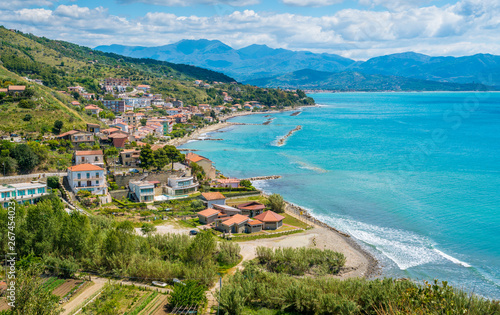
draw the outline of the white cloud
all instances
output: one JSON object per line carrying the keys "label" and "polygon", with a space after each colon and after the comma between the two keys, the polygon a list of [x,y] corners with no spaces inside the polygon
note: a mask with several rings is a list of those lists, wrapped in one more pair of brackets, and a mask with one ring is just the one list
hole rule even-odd
{"label": "white cloud", "polygon": [[202,4],[207,5],[228,5],[238,7],[253,5],[260,3],[260,0],[118,0],[119,2],[124,3],[141,3],[154,5],[167,6],[178,6],[182,7],[191,6]]}
{"label": "white cloud", "polygon": [[0,10],[5,9],[12,10],[22,8],[28,8],[34,6],[49,6],[58,0],[13,0],[7,1],[3,0],[1,1],[0,2]]}
{"label": "white cloud", "polygon": [[249,10],[242,10],[208,17],[192,15],[184,16],[161,12],[151,12],[136,18],[121,17],[109,13],[107,9],[101,7],[90,8],[73,5],[61,5],[51,10],[38,8],[14,10],[0,10],[0,23],[9,28],[14,28],[55,39],[65,40],[93,47],[99,45],[116,44],[150,46],[163,45],[185,39],[217,39],[237,49],[252,44],[265,44],[271,47],[334,53],[357,59],[363,59],[389,53],[412,51],[433,55],[465,55],[483,52],[487,53],[500,54],[500,44],[497,40],[500,36],[500,4],[493,0],[463,0],[457,4],[440,7],[432,6],[419,8],[415,7],[397,11],[363,10],[345,9],[330,15],[318,17],[286,13],[279,14]]}
{"label": "white cloud", "polygon": [[344,1],[342,0],[281,0],[281,2],[287,5],[295,6],[308,7],[318,7],[327,6],[340,3]]}
{"label": "white cloud", "polygon": [[384,7],[392,11],[401,11],[406,10],[412,8],[420,7],[429,3],[434,0],[359,0],[359,4],[371,7],[380,6]]}

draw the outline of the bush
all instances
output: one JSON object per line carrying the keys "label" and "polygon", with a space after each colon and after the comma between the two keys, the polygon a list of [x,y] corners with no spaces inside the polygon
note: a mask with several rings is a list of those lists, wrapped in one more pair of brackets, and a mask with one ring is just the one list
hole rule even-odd
{"label": "bush", "polygon": [[23,121],[30,121],[32,119],[32,115],[30,114],[26,114],[24,118],[23,117]]}
{"label": "bush", "polygon": [[201,306],[206,302],[205,287],[201,285],[196,281],[189,280],[184,283],[180,283],[175,284],[169,300],[169,306],[172,308],[178,306],[191,306],[196,305]]}
{"label": "bush", "polygon": [[268,204],[272,211],[276,212],[277,213],[282,213],[285,211],[285,207],[286,205],[282,196],[278,194],[272,194],[272,195],[268,197]]}
{"label": "bush", "polygon": [[217,257],[217,261],[222,265],[233,265],[237,263],[239,261],[240,257],[240,246],[236,243],[234,243],[226,241],[221,241],[223,242],[219,242],[219,251]]}
{"label": "bush", "polygon": [[59,177],[55,176],[49,176],[51,177],[47,177],[47,186],[50,188],[54,189],[59,188]]}
{"label": "bush", "polygon": [[256,250],[258,262],[268,270],[272,272],[283,273],[302,276],[306,273],[321,275],[332,274],[336,274],[345,263],[345,258],[343,254],[329,250],[322,250],[314,248],[280,248],[274,249],[260,246]]}
{"label": "bush", "polygon": [[24,99],[19,101],[18,106],[21,108],[32,109],[36,108],[36,104],[35,102],[31,100]]}

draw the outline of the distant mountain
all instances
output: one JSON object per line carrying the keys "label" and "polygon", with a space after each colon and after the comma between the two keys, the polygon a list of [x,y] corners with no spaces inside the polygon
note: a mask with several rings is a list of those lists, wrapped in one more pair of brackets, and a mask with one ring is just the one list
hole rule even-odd
{"label": "distant mountain", "polygon": [[114,45],[96,47],[97,50],[138,58],[150,58],[172,62],[193,65],[222,72],[241,81],[272,76],[308,68],[317,70],[334,72],[341,71],[357,62],[334,54],[316,54],[305,51],[294,51],[283,49],[274,49],[264,45],[253,45],[236,50],[218,40],[201,40],[185,40],[169,45],[154,47],[128,46]]}
{"label": "distant mountain", "polygon": [[250,80],[246,83],[264,87],[298,88],[303,89],[319,89],[343,91],[443,91],[441,90],[452,91],[490,90],[490,87],[480,84],[466,84],[441,82],[407,78],[403,77],[375,74],[367,74],[354,71],[347,71],[335,73],[305,69],[283,75],[260,79]]}
{"label": "distant mountain", "polygon": [[485,54],[477,54],[472,56],[456,57],[433,57],[412,52],[405,52],[407,53],[394,54],[372,58],[365,62],[353,65],[347,69],[370,74],[392,75],[418,79],[430,80],[444,82],[467,83],[481,83],[487,85],[500,85],[500,56]]}
{"label": "distant mountain", "polygon": [[305,51],[294,51],[283,49],[274,49],[264,45],[253,45],[236,50],[218,40],[183,40],[174,44],[156,47],[122,46],[118,45],[100,46],[94,49],[139,58],[150,58],[177,63],[182,63],[219,71],[246,83],[259,82],[254,80],[284,75],[300,70],[308,69],[327,72],[355,72],[370,75],[379,75],[403,77],[411,79],[426,80],[453,83],[472,84],[477,83],[492,86],[500,86],[500,56],[485,54],[461,57],[433,57],[412,52],[393,54],[372,58],[364,62],[356,61],[333,54],[317,54]]}

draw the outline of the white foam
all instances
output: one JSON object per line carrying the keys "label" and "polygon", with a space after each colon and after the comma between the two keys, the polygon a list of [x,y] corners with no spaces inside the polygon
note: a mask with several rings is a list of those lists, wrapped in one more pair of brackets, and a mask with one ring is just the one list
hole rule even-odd
{"label": "white foam", "polygon": [[435,253],[436,252],[443,257],[448,260],[456,264],[461,265],[467,268],[473,267],[471,265],[465,262],[459,260],[437,249],[434,249]]}
{"label": "white foam", "polygon": [[347,218],[334,218],[322,216],[317,216],[319,220],[324,220],[343,231],[347,232],[357,239],[373,246],[397,265],[399,269],[404,270],[429,263],[441,261],[444,258],[432,249],[430,240],[424,237],[411,232],[392,228],[381,227],[352,220]]}

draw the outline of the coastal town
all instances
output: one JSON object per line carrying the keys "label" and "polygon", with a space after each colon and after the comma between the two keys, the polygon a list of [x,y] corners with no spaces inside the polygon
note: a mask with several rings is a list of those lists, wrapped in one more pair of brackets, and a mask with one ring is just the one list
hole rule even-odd
{"label": "coastal town", "polygon": [[[161,47],[172,49],[153,54],[153,47],[139,47],[117,54],[0,25],[0,277],[0,315],[13,314],[129,314],[240,314],[263,315],[308,314],[478,314],[500,314],[500,304],[483,296],[486,287],[497,289],[493,280],[487,286],[456,287],[457,283],[480,284],[466,279],[485,279],[484,266],[494,270],[494,260],[460,256],[435,239],[441,229],[430,232],[421,226],[435,215],[435,202],[420,203],[429,192],[441,192],[440,187],[423,185],[416,196],[399,188],[389,175],[387,184],[379,176],[390,171],[404,150],[416,145],[415,134],[427,139],[437,120],[435,106],[448,104],[439,93],[430,97],[441,100],[423,105],[429,94],[371,93],[378,90],[393,91],[446,87],[462,91],[471,85],[418,80],[341,71],[366,64],[345,58],[332,58],[342,77],[334,79],[329,73],[333,64],[321,66],[321,71],[302,69],[305,58],[318,65],[331,58],[327,55],[254,45],[237,50],[217,40],[184,40]],[[79,24],[79,16],[111,16],[105,2],[95,10],[72,5],[45,5],[36,12],[66,24]],[[364,91],[356,94],[305,94],[301,82],[311,82],[316,76],[341,87],[339,91]],[[122,31],[123,35],[145,44],[158,39],[140,26],[133,33]],[[236,28],[254,24],[253,9],[231,15]],[[226,72],[244,59],[256,79],[246,81],[237,72]],[[2,10],[16,16],[39,6],[33,2],[24,10],[18,0]],[[118,18],[91,27],[99,32],[111,25],[122,27],[124,19]],[[455,209],[445,202],[440,209],[447,218],[457,218]],[[295,71],[270,78],[274,67]],[[167,16],[148,14],[148,18],[167,23]],[[189,56],[181,62],[162,59],[166,56]],[[461,116],[484,115],[472,107]],[[177,17],[176,23],[194,22],[193,17]],[[89,36],[111,43],[106,33]],[[456,274],[449,282],[433,276]],[[314,91],[324,91],[320,84],[306,84]],[[478,202],[476,206],[473,222],[484,207]],[[432,180],[454,179],[432,173]],[[420,174],[415,170],[410,180],[418,180]],[[446,132],[447,146],[455,142]],[[408,207],[408,197],[417,202]],[[76,40],[82,33],[68,35]],[[424,221],[414,220],[418,213]]]}
{"label": "coastal town", "polygon": [[[3,135],[1,145],[3,154],[23,149],[25,156],[42,151],[51,152],[46,159],[58,155],[59,159],[49,167],[42,168],[34,164],[25,167],[21,158],[12,166],[4,163],[4,176],[0,178],[1,205],[7,210],[15,202],[23,206],[34,205],[52,198],[62,201],[64,210],[69,214],[74,213],[84,216],[113,218],[119,222],[132,222],[138,235],[165,234],[196,235],[208,231],[221,240],[241,241],[241,258],[234,267],[255,258],[257,246],[265,246],[270,248],[312,246],[344,251],[348,247],[346,268],[337,277],[344,278],[373,274],[376,269],[376,262],[344,234],[316,220],[305,210],[288,203],[278,195],[268,196],[251,186],[254,180],[280,180],[278,175],[247,178],[225,177],[208,157],[176,147],[188,141],[207,139],[206,134],[229,126],[228,118],[255,113],[267,113],[266,117],[280,111],[274,106],[262,106],[256,100],[238,104],[228,104],[234,101],[223,92],[225,105],[209,105],[185,106],[181,100],[148,93],[151,87],[144,85],[131,86],[130,80],[110,78],[102,82],[102,95],[86,92],[82,86],[69,86],[67,90],[55,92],[76,99],[67,104],[100,121],[95,123],[87,123],[85,129],[70,129],[55,122],[53,130],[35,139],[16,134]],[[81,300],[95,291],[80,289],[80,283],[73,281],[63,293],[76,289],[81,295],[73,300],[69,295],[61,300],[64,314],[70,314]],[[12,97],[22,97],[29,85],[12,85],[1,91]],[[207,292],[209,305],[213,305],[216,286]],[[207,88],[208,84],[198,79],[192,83],[200,88]],[[296,128],[282,138],[281,143],[301,128]],[[150,287],[151,282],[135,282]],[[169,279],[163,278],[156,281],[168,283]],[[274,118],[269,118],[263,125],[270,124]],[[99,283],[100,274],[92,283]],[[31,84],[44,84],[39,81]]]}

